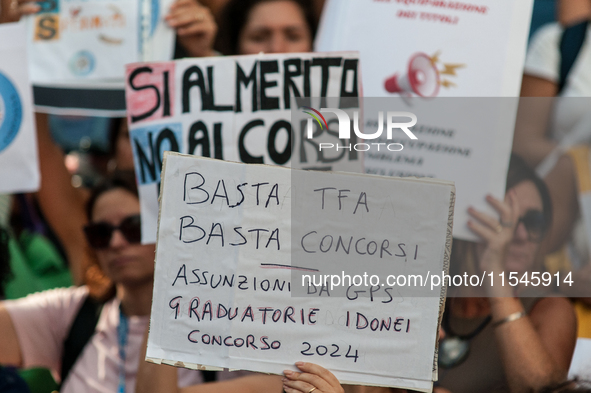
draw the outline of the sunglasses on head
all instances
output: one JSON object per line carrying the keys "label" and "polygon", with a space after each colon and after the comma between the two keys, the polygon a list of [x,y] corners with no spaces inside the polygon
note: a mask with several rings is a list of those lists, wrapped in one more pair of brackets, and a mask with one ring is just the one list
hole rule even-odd
{"label": "sunglasses on head", "polygon": [[528,239],[533,242],[540,242],[543,238],[546,232],[547,228],[547,224],[543,212],[539,210],[528,210],[524,215],[520,217],[518,221],[517,226],[521,223],[523,223],[527,231],[528,235]]}
{"label": "sunglasses on head", "polygon": [[134,215],[124,218],[118,226],[113,225],[105,222],[90,223],[83,228],[88,242],[90,246],[96,249],[103,249],[109,247],[114,230],[119,230],[129,244],[140,243],[141,239],[141,222],[140,215]]}

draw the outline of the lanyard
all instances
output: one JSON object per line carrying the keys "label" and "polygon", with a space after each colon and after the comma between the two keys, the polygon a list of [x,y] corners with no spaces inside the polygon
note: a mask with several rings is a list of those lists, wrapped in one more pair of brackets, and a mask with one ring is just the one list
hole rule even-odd
{"label": "lanyard", "polygon": [[125,393],[125,384],[126,380],[125,369],[125,362],[126,356],[125,347],[127,343],[129,326],[128,328],[128,318],[125,316],[120,307],[120,319],[119,324],[117,329],[118,341],[118,347],[120,360],[119,367],[119,378],[118,393]]}

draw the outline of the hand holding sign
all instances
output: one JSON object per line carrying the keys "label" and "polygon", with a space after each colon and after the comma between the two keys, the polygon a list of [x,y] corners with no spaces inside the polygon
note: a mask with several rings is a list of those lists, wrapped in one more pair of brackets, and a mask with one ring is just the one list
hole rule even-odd
{"label": "hand holding sign", "polygon": [[176,29],[178,40],[188,53],[189,57],[199,57],[212,56],[215,54],[213,50],[213,43],[216,36],[217,29],[217,25],[212,13],[207,7],[203,6],[196,0],[178,0],[171,5],[170,12],[165,18],[171,28]]}
{"label": "hand holding sign", "polygon": [[296,393],[300,392],[305,393],[315,392],[320,393],[343,393],[344,391],[337,378],[331,372],[320,366],[312,363],[296,362],[296,366],[302,371],[301,373],[288,370],[283,371],[286,377],[283,381],[283,389],[288,393]]}

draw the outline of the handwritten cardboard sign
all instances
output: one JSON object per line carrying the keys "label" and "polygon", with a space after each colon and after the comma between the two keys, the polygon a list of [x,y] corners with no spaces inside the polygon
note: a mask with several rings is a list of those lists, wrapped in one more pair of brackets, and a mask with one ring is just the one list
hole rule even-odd
{"label": "handwritten cardboard sign", "polygon": [[[418,141],[404,141],[404,150],[396,152],[370,150],[365,156],[366,173],[400,176],[432,176],[455,181],[458,191],[458,197],[453,237],[469,240],[478,239],[467,226],[467,208],[471,206],[491,214],[496,214],[484,199],[488,193],[503,200],[505,180],[511,149],[518,102],[510,97],[519,97],[533,0],[473,0],[467,1],[435,0],[330,0],[326,2],[315,45],[316,50],[359,50],[362,64],[365,97],[391,98],[401,110],[413,112],[417,117]],[[378,117],[366,111],[365,118],[371,123],[378,123]],[[495,97],[496,100],[473,101],[464,97]],[[469,157],[448,151],[473,152]],[[474,124],[474,113],[479,113],[479,124]]]}
{"label": "handwritten cardboard sign", "polygon": [[29,192],[38,190],[40,179],[38,164],[37,145],[32,103],[32,94],[26,65],[27,61],[25,38],[25,28],[22,23],[0,24],[0,168],[2,180],[0,184],[0,193]]}
{"label": "handwritten cardboard sign", "polygon": [[126,93],[128,120],[137,176],[140,186],[144,242],[155,242],[158,208],[157,199],[164,150],[234,161],[355,172],[362,172],[362,155],[348,154],[330,162],[321,162],[319,152],[301,142],[306,122],[302,123],[302,129],[292,130],[291,109],[297,105],[295,97],[358,97],[361,91],[357,53],[334,53],[281,54],[185,59],[171,62],[130,64],[127,68]]}
{"label": "handwritten cardboard sign", "polygon": [[[301,284],[301,274],[317,275],[344,269],[343,274],[358,275],[382,267],[392,274],[447,271],[450,248],[454,193],[453,183],[433,180],[415,180],[329,172],[303,171],[275,166],[249,165],[166,152],[164,159],[154,290],[147,358],[190,368],[200,365],[278,373],[300,360],[315,362],[331,370],[341,381],[360,384],[408,387],[429,392],[437,374],[434,364],[437,330],[444,290],[439,287],[434,296],[400,296],[405,289],[384,283],[366,287],[349,284],[336,288],[311,283]],[[353,244],[339,246],[336,237],[354,240]],[[306,294],[298,295],[295,288],[305,289]],[[327,239],[332,236],[335,240],[332,245]]]}

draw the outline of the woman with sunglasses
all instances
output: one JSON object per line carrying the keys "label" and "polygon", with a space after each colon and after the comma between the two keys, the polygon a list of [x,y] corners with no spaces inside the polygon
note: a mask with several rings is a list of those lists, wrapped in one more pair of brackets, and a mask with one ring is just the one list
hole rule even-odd
{"label": "woman with sunglasses", "polygon": [[[22,367],[43,366],[58,374],[67,362],[63,362],[65,345],[72,325],[89,297],[100,303],[100,313],[92,334],[64,380],[60,391],[64,393],[93,392],[134,392],[142,339],[148,324],[152,298],[155,245],[141,245],[140,208],[134,175],[130,173],[118,173],[92,192],[87,207],[89,223],[84,229],[89,245],[94,249],[96,256],[96,265],[87,270],[87,286],[58,289],[34,294],[22,299],[0,303],[0,364]],[[201,372],[188,370],[179,370],[179,386],[201,383]]]}
{"label": "woman with sunglasses", "polygon": [[[576,320],[572,306],[566,298],[554,297],[524,298],[530,288],[523,283],[514,287],[507,284],[509,273],[514,271],[520,279],[525,274],[538,270],[539,249],[552,217],[551,201],[546,186],[522,160],[513,155],[510,164],[504,202],[490,196],[486,199],[498,213],[497,217],[472,209],[468,210],[472,218],[468,225],[472,231],[482,239],[481,244],[454,240],[450,274],[485,274],[488,281],[491,272],[495,278],[494,286],[461,288],[468,290],[468,297],[449,298],[442,326],[446,332],[446,338],[440,342],[439,355],[440,362],[439,385],[453,393],[472,392],[524,392],[537,391],[547,385],[560,382],[566,378],[576,339]],[[500,275],[505,272],[505,286],[501,286]]]}

